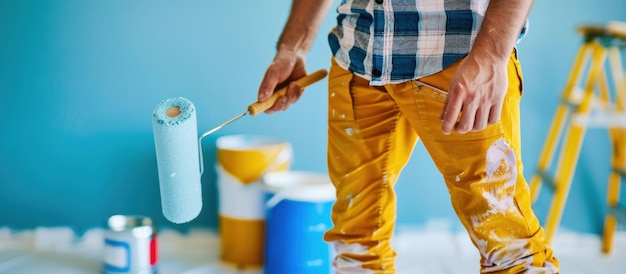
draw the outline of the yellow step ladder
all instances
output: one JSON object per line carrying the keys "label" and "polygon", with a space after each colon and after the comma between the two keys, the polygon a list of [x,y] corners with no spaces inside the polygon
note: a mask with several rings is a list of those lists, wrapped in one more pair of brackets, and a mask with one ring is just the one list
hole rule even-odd
{"label": "yellow step ladder", "polygon": [[[591,25],[580,26],[577,30],[583,37],[583,42],[577,54],[571,71],[562,94],[562,99],[557,108],[538,161],[537,170],[531,180],[531,190],[533,201],[537,200],[543,182],[550,186],[553,196],[544,227],[546,241],[550,243],[558,227],[573,178],[586,131],[590,128],[600,128],[608,130],[612,146],[611,172],[608,181],[608,193],[607,197],[608,209],[605,219],[602,246],[603,253],[611,252],[613,239],[618,221],[626,222],[626,208],[619,204],[620,185],[626,176],[626,77],[621,53],[626,49],[626,22],[610,22],[603,26]],[[553,177],[551,175],[551,166],[558,147],[560,148]],[[610,86],[609,77],[612,81]]]}

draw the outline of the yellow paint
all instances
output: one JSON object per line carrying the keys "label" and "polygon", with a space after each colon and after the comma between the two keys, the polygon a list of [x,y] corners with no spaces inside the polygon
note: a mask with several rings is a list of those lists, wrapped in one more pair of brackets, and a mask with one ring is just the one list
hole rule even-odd
{"label": "yellow paint", "polygon": [[217,153],[217,161],[223,168],[227,172],[238,179],[242,184],[249,184],[258,180],[264,173],[272,171],[285,171],[289,168],[290,162],[290,157],[285,159],[281,159],[281,153],[290,153],[285,151],[290,149],[289,144],[277,144],[265,146],[235,149],[225,148],[218,148]]}
{"label": "yellow paint", "polygon": [[265,221],[261,219],[257,220],[243,219],[236,219],[221,215],[219,217],[219,229],[221,237],[221,257],[223,261],[233,264],[239,267],[258,267],[263,265],[264,259],[265,231]]}
{"label": "yellow paint", "polygon": [[268,172],[277,171],[287,171],[290,167],[292,156],[292,149],[289,143],[259,136],[234,135],[220,137],[217,141],[217,145],[218,183],[220,196],[219,215],[219,227],[221,239],[221,256],[223,261],[241,267],[249,267],[262,266],[264,258],[265,231],[264,208],[265,193],[261,185],[261,177]]}

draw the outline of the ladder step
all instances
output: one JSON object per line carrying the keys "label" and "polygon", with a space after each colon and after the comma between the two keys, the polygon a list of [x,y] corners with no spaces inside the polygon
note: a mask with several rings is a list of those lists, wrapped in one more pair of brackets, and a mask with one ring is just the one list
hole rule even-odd
{"label": "ladder step", "polygon": [[[585,90],[579,86],[572,87],[572,91],[569,97],[563,98],[561,100],[562,103],[573,109],[575,109],[581,104],[584,99],[585,95]],[[590,99],[590,103],[591,109],[604,110],[611,108],[613,108],[612,103],[609,103],[609,105],[598,98],[596,94],[593,94]]]}
{"label": "ladder step", "polygon": [[591,113],[587,115],[572,115],[572,123],[581,126],[603,128],[626,128],[626,113],[608,112],[598,112],[594,113]]}
{"label": "ladder step", "polygon": [[608,33],[613,35],[619,38],[626,39],[626,22],[616,21],[611,21],[607,23],[607,28],[606,28]]}
{"label": "ladder step", "polygon": [[585,43],[587,43],[593,40],[600,40],[605,46],[609,46],[615,41],[622,41],[626,40],[626,22],[615,21],[611,21],[605,25],[587,25],[579,26],[577,29],[578,32],[583,35]]}
{"label": "ladder step", "polygon": [[566,97],[562,98],[562,103],[566,104],[569,108],[577,108],[578,106],[582,101],[584,97],[584,91],[581,87],[577,86],[576,86],[572,88],[572,91],[569,97]]}

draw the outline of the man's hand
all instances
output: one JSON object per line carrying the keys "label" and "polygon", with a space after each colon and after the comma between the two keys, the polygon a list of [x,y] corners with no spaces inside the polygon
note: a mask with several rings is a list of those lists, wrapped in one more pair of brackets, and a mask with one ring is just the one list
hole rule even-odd
{"label": "man's hand", "polygon": [[508,76],[507,69],[509,58],[521,31],[526,21],[534,0],[491,0],[488,7],[480,30],[476,37],[470,53],[459,65],[457,70],[451,80],[446,104],[440,117],[443,121],[442,132],[449,135],[454,129],[458,133],[462,134],[472,131],[479,131],[496,122],[500,119],[503,102],[508,86]]}
{"label": "man's hand", "polygon": [[298,86],[294,81],[306,75],[305,58],[314,40],[318,30],[324,18],[328,12],[333,0],[293,0],[290,13],[287,21],[277,44],[277,51],[276,55],[266,71],[263,79],[259,87],[258,96],[258,102],[264,101],[270,97],[274,91],[289,84],[286,95],[276,101],[274,105],[265,111],[265,113],[272,113],[278,111],[285,110],[299,99],[303,92],[303,88]]}
{"label": "man's hand", "polygon": [[258,93],[258,101],[260,102],[269,98],[274,91],[289,84],[285,95],[276,101],[274,105],[264,112],[269,114],[278,111],[283,111],[287,109],[300,98],[304,90],[293,81],[306,75],[304,57],[290,51],[279,51],[266,71],[263,79],[260,85]]}
{"label": "man's hand", "polygon": [[487,125],[496,123],[500,118],[503,102],[508,87],[507,62],[496,62],[491,58],[475,58],[471,54],[460,63],[457,70],[452,78],[448,92],[448,97],[442,113],[439,118],[443,120],[443,125],[442,130],[445,135],[449,134],[454,130],[458,133],[463,134],[471,131],[473,132],[485,129]]}

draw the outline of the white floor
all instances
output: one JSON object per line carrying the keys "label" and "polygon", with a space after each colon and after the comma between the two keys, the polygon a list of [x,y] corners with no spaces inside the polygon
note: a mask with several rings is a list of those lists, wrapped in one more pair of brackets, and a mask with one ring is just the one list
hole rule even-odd
{"label": "white floor", "polygon": [[[0,228],[0,273],[22,274],[39,273],[87,274],[92,273],[101,273],[102,230],[98,229],[91,230],[80,237],[76,237],[71,229],[65,228],[41,228],[29,231],[14,231]],[[435,225],[428,228],[407,228],[399,229],[394,239],[394,245],[398,254],[397,264],[398,274],[414,274],[418,273],[439,274],[455,274],[478,273],[478,256],[465,233],[452,233]],[[160,264],[159,273],[206,274],[216,273],[223,274],[247,273],[252,274],[262,273],[262,269],[237,269],[219,262],[219,236],[208,230],[196,230],[184,235],[171,230],[160,231],[159,238]],[[600,253],[600,237],[594,235],[560,232],[555,236],[553,247],[557,256],[560,260],[562,273],[569,274],[626,274],[626,232],[618,231],[615,238],[613,252],[608,255]]]}

